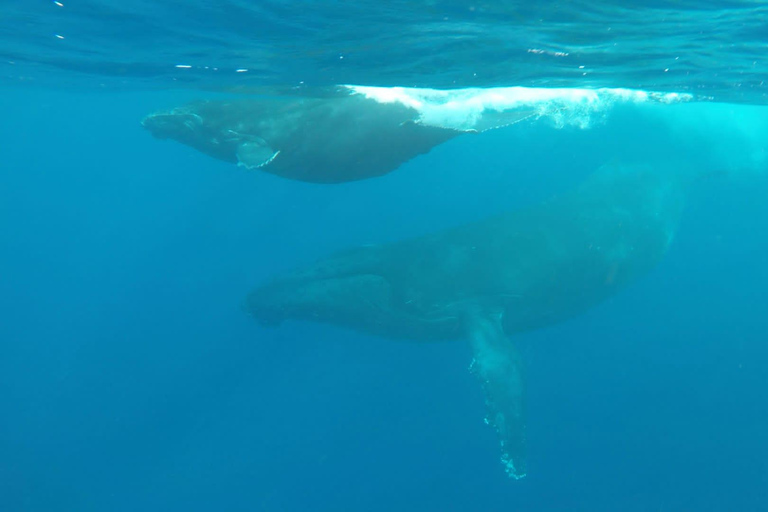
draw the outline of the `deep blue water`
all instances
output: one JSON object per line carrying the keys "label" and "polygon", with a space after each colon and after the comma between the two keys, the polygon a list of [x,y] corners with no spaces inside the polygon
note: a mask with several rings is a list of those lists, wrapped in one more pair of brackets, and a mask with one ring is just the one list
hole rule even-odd
{"label": "deep blue water", "polygon": [[[589,129],[555,129],[546,124],[517,125],[476,136],[461,136],[377,179],[330,186],[294,182],[220,162],[181,145],[152,139],[138,123],[146,113],[205,95],[202,91],[171,89],[173,76],[153,72],[147,54],[167,65],[185,51],[183,34],[193,25],[154,15],[182,7],[175,2],[121,8],[146,17],[113,17],[118,2],[82,2],[74,7],[102,7],[79,20],[83,27],[95,27],[100,14],[131,29],[165,26],[167,59],[137,43],[135,51],[106,28],[99,41],[110,41],[114,62],[135,62],[134,72],[111,73],[93,49],[93,69],[82,75],[86,59],[80,51],[47,52],[24,28],[54,25],[56,19],[25,13],[26,3],[8,2],[17,31],[3,37],[3,55],[38,55],[21,74],[7,71],[0,99],[2,154],[0,174],[0,511],[267,510],[759,511],[768,509],[768,200],[768,180],[762,167],[744,167],[766,157],[764,109],[713,103],[654,107],[664,122],[640,109],[616,109],[608,120]],[[503,475],[494,434],[485,424],[482,392],[467,368],[471,357],[465,342],[422,344],[391,341],[319,324],[287,323],[276,330],[259,327],[239,307],[249,289],[276,273],[352,245],[399,240],[534,203],[572,187],[604,162],[632,158],[679,158],[682,153],[695,165],[728,170],[695,187],[670,254],[649,276],[584,316],[517,337],[528,369],[530,475],[517,482]],[[303,59],[269,58],[270,71],[251,81],[197,78],[199,88],[296,84],[305,72],[317,83],[415,84],[444,85],[469,72],[490,42],[479,38],[457,50],[457,68],[431,57],[403,67],[376,59],[343,74],[323,59],[338,50],[319,28],[291,49]],[[732,78],[710,81],[717,63],[727,69],[718,37],[711,40],[712,54],[698,52],[701,73],[683,89],[731,90]],[[748,18],[761,27],[762,5],[735,3],[680,6],[709,20]],[[668,91],[687,79],[636,81],[644,67],[624,61],[593,84],[616,86],[653,85]],[[544,65],[526,84],[579,85]],[[495,73],[489,81],[458,81],[455,86],[518,85],[519,77]],[[231,66],[239,66],[237,49],[247,55],[247,40],[235,38],[224,54]],[[577,12],[616,16],[628,8],[606,2]],[[191,47],[211,50],[223,33],[213,29]],[[280,25],[268,39],[273,50],[289,38],[290,29]],[[755,40],[745,37],[729,48],[745,60]],[[285,26],[313,27],[310,8],[306,19],[284,15]],[[759,90],[729,99],[761,104]],[[591,33],[588,25],[573,21],[567,34]],[[264,4],[272,19],[280,18],[279,2]],[[499,12],[491,10],[474,21],[490,24]],[[103,77],[120,90],[96,91]],[[747,82],[759,84],[762,59]],[[691,122],[706,109],[711,123]],[[452,13],[466,14],[463,5],[448,3]],[[455,49],[438,31],[434,41]],[[674,8],[660,1],[653,12]],[[210,53],[197,49],[200,65]],[[319,55],[308,50],[327,41]]]}

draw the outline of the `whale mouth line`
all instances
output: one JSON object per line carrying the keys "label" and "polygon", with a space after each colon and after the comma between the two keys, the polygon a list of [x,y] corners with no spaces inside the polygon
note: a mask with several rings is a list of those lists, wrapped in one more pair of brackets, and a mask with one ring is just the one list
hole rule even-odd
{"label": "whale mouth line", "polygon": [[165,129],[169,130],[174,127],[183,126],[191,130],[203,126],[205,123],[204,119],[197,113],[188,111],[179,112],[173,110],[153,113],[146,116],[141,120],[141,125],[154,134],[156,131]]}

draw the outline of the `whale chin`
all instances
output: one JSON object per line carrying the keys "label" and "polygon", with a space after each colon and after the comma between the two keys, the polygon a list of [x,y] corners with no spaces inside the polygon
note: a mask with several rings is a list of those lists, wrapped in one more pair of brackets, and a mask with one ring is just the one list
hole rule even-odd
{"label": "whale chin", "polygon": [[316,279],[287,278],[274,281],[254,290],[245,300],[245,310],[263,326],[276,326],[286,319],[308,320],[318,322],[343,324],[352,327],[362,326],[384,322],[391,305],[391,286],[382,276],[367,274],[354,275]]}
{"label": "whale chin", "polygon": [[189,134],[196,132],[203,126],[203,121],[201,117],[194,113],[181,110],[169,110],[151,114],[145,117],[141,122],[142,126],[146,129],[155,137],[159,139],[180,138],[185,139],[189,137]]}

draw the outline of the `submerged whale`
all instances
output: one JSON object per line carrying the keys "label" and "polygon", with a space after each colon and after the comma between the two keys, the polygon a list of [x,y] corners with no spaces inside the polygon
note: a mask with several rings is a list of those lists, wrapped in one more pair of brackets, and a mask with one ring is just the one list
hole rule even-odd
{"label": "submerged whale", "polygon": [[301,319],[335,324],[386,337],[425,341],[468,339],[473,353],[471,369],[480,379],[487,404],[487,423],[497,431],[501,446],[501,459],[510,477],[519,478],[526,474],[526,431],[524,370],[514,342],[507,336],[563,321],[593,307],[652,269],[662,258],[671,244],[682,209],[690,176],[675,169],[630,166],[602,168],[573,191],[539,205],[434,234],[380,246],[367,246],[338,253],[300,270],[277,277],[252,291],[244,303],[248,313],[265,325],[276,325],[287,319]]}
{"label": "submerged whale", "polygon": [[357,93],[341,91],[325,97],[299,97],[277,96],[223,101],[217,100],[201,101],[151,114],[143,119],[142,125],[158,138],[175,140],[215,158],[236,164],[247,169],[258,169],[290,179],[318,183],[335,183],[359,180],[382,175],[397,169],[401,164],[460,134],[505,126],[535,116],[531,110],[518,110],[490,113],[472,124],[472,129],[461,129],[446,123],[425,121],[415,106],[396,101],[379,101]]}

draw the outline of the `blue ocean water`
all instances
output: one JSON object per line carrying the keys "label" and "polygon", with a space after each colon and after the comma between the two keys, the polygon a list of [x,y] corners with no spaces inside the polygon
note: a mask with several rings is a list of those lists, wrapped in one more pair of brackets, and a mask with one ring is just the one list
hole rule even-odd
{"label": "blue ocean water", "polygon": [[[412,13],[397,2],[386,13],[363,1],[350,11],[335,2],[298,4],[230,2],[94,2],[6,3],[2,52],[6,59],[1,110],[0,224],[0,511],[266,510],[758,511],[768,509],[768,360],[767,179],[761,167],[766,129],[761,84],[765,61],[741,68],[759,37],[707,31],[695,42],[701,72],[692,78],[637,80],[644,68],[632,60],[611,66],[588,84],[555,63],[505,75],[490,40],[437,34],[383,47],[362,32],[322,30],[328,18],[379,23],[378,37],[405,18],[418,27],[435,10],[507,33],[505,12],[512,12],[528,32],[548,41],[554,27],[567,26],[568,35],[591,34],[588,22],[567,13],[618,18],[671,11],[692,32],[702,20],[747,20],[761,27],[764,7],[758,3],[697,4],[656,2],[645,11],[612,3],[542,3],[563,18],[560,24],[534,23],[537,13],[478,4],[481,14],[460,3],[426,3]],[[696,165],[726,171],[696,186],[669,255],[651,274],[606,303],[570,321],[518,337],[528,371],[530,465],[527,478],[510,481],[499,467],[497,440],[484,422],[483,394],[467,369],[471,355],[465,342],[419,344],[387,340],[324,325],[288,323],[275,330],[259,327],[239,307],[250,288],[277,273],[351,245],[399,240],[538,202],[573,187],[604,162],[645,156],[678,158],[681,151]],[[302,183],[242,170],[178,144],[152,139],[138,123],[146,113],[211,94],[202,89],[296,85],[306,82],[437,86],[536,85],[650,87],[662,90],[724,91],[713,102],[616,108],[587,129],[531,123],[455,139],[379,178],[331,186]],[[233,68],[267,61],[270,72],[211,77],[199,69],[181,86],[177,58],[195,56],[202,67],[217,53]],[[100,34],[77,51],[34,39],[36,26],[57,34],[58,15]],[[366,61],[343,73],[326,55],[338,55],[335,39],[367,49]],[[441,48],[421,60],[404,59],[405,47]],[[252,45],[264,28],[270,59],[259,60]],[[484,65],[498,72],[480,84],[465,76]],[[222,18],[208,28],[199,23],[200,10],[215,10]],[[246,23],[265,11],[270,21],[253,29]],[[289,59],[273,51],[305,33],[293,42]],[[669,49],[677,33],[664,36],[654,47]],[[731,79],[747,74],[748,94]],[[137,67],[107,66],[99,55]],[[725,54],[720,37],[730,37],[732,59]],[[236,25],[239,37],[225,40]]]}
{"label": "blue ocean water", "polygon": [[266,85],[282,87],[347,84],[449,88],[502,86],[587,87],[627,87],[717,96],[720,100],[766,103],[765,29],[768,7],[760,0],[653,0],[640,3],[621,0],[582,0],[525,2],[517,0],[409,0],[340,2],[328,0],[133,0],[93,0],[51,1],[5,0],[0,7],[0,79],[8,83],[43,84],[58,88],[118,88],[186,86],[219,90],[254,90]]}

